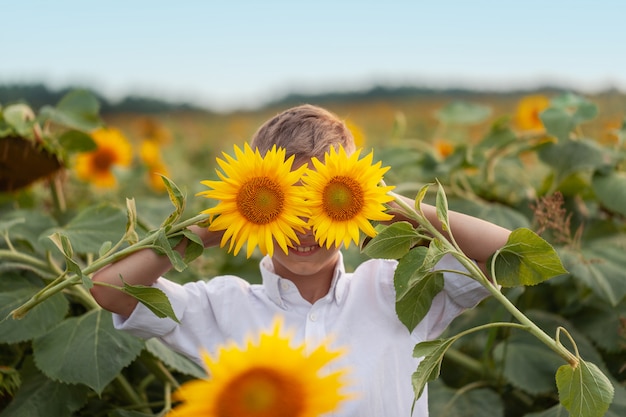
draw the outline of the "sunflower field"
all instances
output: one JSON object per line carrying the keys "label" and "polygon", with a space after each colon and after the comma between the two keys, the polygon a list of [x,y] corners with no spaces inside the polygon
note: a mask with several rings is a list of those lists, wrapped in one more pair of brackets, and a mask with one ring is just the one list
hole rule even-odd
{"label": "sunflower field", "polygon": [[[387,167],[383,181],[395,194],[417,199],[414,207],[403,207],[421,226],[415,229],[407,223],[375,227],[376,232],[344,250],[348,270],[369,257],[398,258],[396,313],[408,329],[414,328],[425,312],[422,300],[434,297],[440,289],[439,276],[430,269],[445,253],[453,253],[494,296],[457,318],[440,339],[415,345],[414,356],[424,358],[410,382],[418,397],[427,382],[432,416],[557,417],[623,417],[626,413],[626,109],[624,97],[589,98],[570,92],[501,99],[469,101],[450,98],[419,101],[322,104],[345,119],[362,151]],[[97,305],[90,294],[92,273],[134,251],[148,247],[170,258],[174,267],[167,277],[181,283],[228,274],[238,275],[258,284],[257,265],[262,255],[250,243],[244,251],[213,248],[206,251],[186,227],[210,224],[211,203],[201,195],[220,180],[216,160],[247,142],[258,126],[281,109],[272,108],[221,115],[212,113],[132,114],[101,114],[98,100],[87,91],[75,90],[56,102],[35,110],[26,103],[0,103],[0,405],[0,417],[65,416],[143,417],[168,415],[181,400],[200,401],[207,371],[155,340],[141,340],[113,329],[111,314]],[[439,219],[445,224],[450,209],[491,221],[514,231],[505,247],[492,257],[492,274],[498,286],[491,282],[422,216],[420,202],[436,205]],[[273,349],[284,350],[291,368],[313,373],[336,354],[321,350],[301,363],[301,351],[289,352],[277,328],[259,337]],[[119,290],[138,299],[160,317],[176,319],[166,297],[152,288],[124,284]],[[331,411],[342,398],[331,392],[309,415]],[[245,363],[244,351],[225,349],[224,362]],[[313,399],[324,387],[340,385],[332,373],[310,392]],[[226,378],[216,357],[206,359],[212,374]],[[185,236],[192,240],[183,257],[172,249]],[[254,345],[249,352],[271,362],[271,351]]]}

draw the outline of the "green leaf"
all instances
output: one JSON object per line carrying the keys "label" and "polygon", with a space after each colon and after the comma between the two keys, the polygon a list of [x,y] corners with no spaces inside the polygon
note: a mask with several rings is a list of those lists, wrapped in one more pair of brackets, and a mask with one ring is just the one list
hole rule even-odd
{"label": "green leaf", "polygon": [[398,259],[408,253],[411,247],[420,241],[421,237],[410,223],[406,222],[395,222],[388,226],[383,227],[381,231],[366,245],[363,251],[366,255],[372,258],[393,259]]}
{"label": "green leaf", "polygon": [[596,143],[592,141],[584,139],[578,140],[564,140],[557,143],[548,143],[539,150],[538,154],[541,160],[550,166],[554,171],[556,176],[556,180],[559,184],[566,178],[572,174],[584,171],[588,171],[599,170],[613,163],[613,157]]}
{"label": "green leaf", "polygon": [[168,317],[179,323],[179,322],[165,293],[159,289],[154,287],[139,285],[129,285],[124,282],[124,286],[120,290],[133,297],[143,304],[158,317],[163,318]]}
{"label": "green leaf", "polygon": [[0,343],[13,344],[33,339],[47,333],[53,326],[62,321],[69,309],[69,304],[65,296],[59,293],[36,306],[22,319],[16,320],[11,317],[7,317],[13,310],[27,301],[38,291],[44,287],[35,280],[31,280],[11,272],[4,272],[0,281],[0,321]]}
{"label": "green leaf", "polygon": [[88,152],[97,149],[97,145],[91,136],[81,131],[77,130],[69,130],[60,135],[58,139],[60,144],[64,150],[71,153],[76,152]]}
{"label": "green leaf", "polygon": [[609,380],[595,364],[581,360],[578,366],[574,368],[569,365],[564,365],[559,368],[556,374],[556,381],[558,389],[560,402],[573,416],[596,417],[602,417],[608,409],[612,401],[614,393],[614,388]]}
{"label": "green leaf", "polygon": [[436,211],[438,220],[442,223],[442,228],[445,232],[450,230],[448,215],[448,204],[444,189],[442,185],[437,180],[438,188],[436,198]]}
{"label": "green leaf", "polygon": [[431,271],[429,267],[425,267],[424,262],[427,259],[428,249],[424,247],[417,247],[400,259],[394,275],[394,285],[396,292],[396,313],[400,321],[406,326],[409,331],[413,331],[429,310],[433,299],[443,288],[444,283],[443,276],[440,272]]}
{"label": "green leaf", "polygon": [[138,239],[138,235],[136,231],[137,223],[137,212],[135,202],[136,200],[127,198],[126,200],[127,214],[127,219],[125,237],[129,244],[137,243]]}
{"label": "green leaf", "polygon": [[161,227],[166,228],[170,226],[180,219],[184,211],[186,201],[185,197],[181,191],[174,182],[165,176],[161,175],[161,177],[166,187],[170,200],[174,206],[175,209],[162,224]]}
{"label": "green leaf", "polygon": [[145,345],[148,352],[160,360],[166,365],[171,368],[186,375],[189,375],[198,379],[202,379],[207,377],[206,371],[201,368],[197,364],[186,357],[172,350],[157,339],[152,338],[147,341]]}
{"label": "green leaf", "polygon": [[201,256],[204,251],[204,245],[200,237],[196,234],[187,229],[183,230],[183,235],[188,239],[188,243],[185,249],[184,258],[184,262],[188,263]]}
{"label": "green leaf", "polygon": [[611,172],[610,174],[606,175],[597,174],[593,176],[592,185],[594,191],[601,204],[609,210],[616,213],[626,216],[626,191],[626,172]]}
{"label": "green leaf", "polygon": [[433,184],[427,184],[423,186],[422,186],[418,192],[418,193],[415,199],[414,207],[417,212],[421,212],[421,204],[428,191],[429,187]]}
{"label": "green leaf", "polygon": [[511,233],[507,242],[495,256],[495,270],[497,282],[504,287],[510,287],[524,285],[535,285],[553,277],[567,273],[563,266],[559,257],[551,245],[531,230],[524,228],[518,228]]}
{"label": "green leaf", "polygon": [[480,416],[499,417],[504,417],[504,409],[503,398],[493,390],[488,388],[458,389],[452,389],[445,386],[441,378],[428,384],[428,394],[429,412],[431,416],[460,417]]}
{"label": "green leaf", "polygon": [[414,348],[413,357],[418,358],[423,357],[418,366],[416,371],[412,376],[412,383],[416,398],[420,397],[427,383],[438,378],[440,373],[441,363],[446,352],[450,346],[456,339],[450,338],[448,339],[439,339],[418,343]]}
{"label": "green leaf", "polygon": [[562,248],[559,252],[566,267],[575,279],[579,281],[592,290],[594,294],[611,305],[616,307],[626,295],[626,281],[623,277],[626,270],[626,259],[624,255],[626,247],[626,238],[621,234],[615,237],[584,240],[582,249],[578,251],[568,248]]}
{"label": "green leaf", "polygon": [[180,240],[178,239],[172,242],[168,239],[163,229],[160,229],[157,236],[155,243],[156,247],[154,249],[161,253],[166,255],[169,259],[174,269],[179,272],[185,270],[187,266],[182,256],[175,250],[173,248]]}
{"label": "green leaf", "polygon": [[478,124],[486,120],[491,115],[492,111],[490,107],[478,104],[461,101],[455,101],[436,112],[435,116],[440,122],[445,124],[468,125]]}
{"label": "green leaf", "polygon": [[[556,393],[556,389],[554,375],[558,368],[565,362],[563,358],[549,348],[537,338],[528,332],[519,330],[513,330],[507,340],[497,345],[494,351],[494,361],[502,364],[503,376],[513,385],[533,395],[539,395]],[[576,343],[579,354],[587,360],[600,364],[603,360],[600,354],[592,343],[570,322],[558,315],[541,310],[528,310],[524,312],[528,318],[548,334],[555,334],[559,327],[565,328]],[[565,347],[573,352],[573,348],[564,342]]]}
{"label": "green leaf", "polygon": [[551,99],[551,106],[566,111],[569,115],[570,113],[573,124],[577,125],[583,122],[594,119],[598,113],[598,106],[579,95],[572,93],[566,93]]}
{"label": "green leaf", "polygon": [[56,232],[49,236],[49,238],[61,252],[65,258],[67,271],[71,272],[82,278],[84,284],[89,285],[86,281],[92,282],[91,280],[84,276],[80,267],[72,258],[73,256],[73,249],[70,241],[68,237],[63,234]]}
{"label": "green leaf", "polygon": [[0,413],[0,417],[31,417],[35,416],[58,417],[70,416],[84,405],[88,398],[88,387],[79,385],[75,386],[50,380],[40,373],[29,360],[22,371],[22,384],[12,402]]}
{"label": "green leaf", "polygon": [[109,205],[101,204],[103,205],[91,206],[83,210],[74,218],[62,228],[56,228],[48,231],[49,234],[59,232],[67,236],[75,250],[80,253],[98,253],[98,252],[103,241],[113,241],[115,242],[119,240],[125,227],[126,219],[126,215],[123,211],[116,207]]}
{"label": "green leaf", "polygon": [[69,318],[58,325],[45,335],[33,340],[33,351],[36,364],[49,378],[71,384],[78,383],[86,385],[90,387],[99,394],[120,372],[138,356],[144,345],[142,341],[125,333],[114,329],[111,314],[103,310],[93,310],[81,316]]}
{"label": "green leaf", "polygon": [[4,214],[0,218],[3,223],[10,222],[9,236],[13,242],[20,240],[27,242],[34,251],[41,250],[39,243],[39,237],[45,231],[55,226],[56,222],[49,214],[41,212],[41,209],[33,210],[17,209],[19,210],[12,210]]}
{"label": "green leaf", "polygon": [[554,372],[564,362],[562,358],[547,347],[534,339],[533,337],[516,336],[506,341],[498,344],[494,350],[494,356],[503,369],[503,375],[509,383],[533,395],[540,395],[550,393],[555,389],[554,382]]}
{"label": "green leaf", "polygon": [[101,126],[102,122],[99,115],[100,106],[95,96],[91,93],[85,90],[75,90],[65,95],[55,107],[45,106],[40,110],[40,118],[49,120],[66,127],[75,129],[86,132],[89,132]]}
{"label": "green leaf", "polygon": [[2,116],[7,123],[12,126],[16,133],[23,137],[28,137],[32,132],[35,116],[32,110],[28,105],[22,104],[14,104],[6,107],[3,111]]}
{"label": "green leaf", "polygon": [[574,120],[572,118],[565,110],[558,108],[549,108],[540,113],[540,118],[548,133],[556,137],[560,142],[569,139],[570,133],[575,126]]}

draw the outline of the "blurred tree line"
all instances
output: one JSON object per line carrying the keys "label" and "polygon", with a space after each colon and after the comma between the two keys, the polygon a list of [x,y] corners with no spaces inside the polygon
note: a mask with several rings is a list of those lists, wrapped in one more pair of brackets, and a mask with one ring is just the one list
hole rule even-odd
{"label": "blurred tree line", "polygon": [[[567,91],[560,88],[547,86],[523,90],[517,90],[513,89],[499,92],[488,92],[476,89],[452,88],[434,88],[410,86],[392,87],[377,86],[359,91],[325,92],[314,94],[290,93],[283,97],[265,104],[264,107],[285,107],[313,101],[321,105],[382,100],[403,100],[419,98],[425,99],[434,97],[467,100],[488,94],[504,97],[518,97],[530,94],[541,94],[554,95]],[[101,105],[100,113],[104,114],[117,113],[131,113],[154,114],[176,111],[192,111],[209,112],[212,110],[187,103],[174,103],[163,98],[132,95],[126,96],[122,100],[113,102],[90,88],[84,88],[96,96]],[[34,84],[12,84],[0,85],[0,102],[4,106],[15,103],[26,103],[35,110],[39,110],[44,105],[57,102],[65,95],[78,87],[68,87],[56,90],[51,89],[41,82]]]}

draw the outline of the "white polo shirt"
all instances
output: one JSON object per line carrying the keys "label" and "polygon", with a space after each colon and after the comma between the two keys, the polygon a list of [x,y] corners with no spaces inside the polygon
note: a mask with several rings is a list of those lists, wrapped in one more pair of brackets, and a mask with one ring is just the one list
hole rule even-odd
{"label": "white polo shirt", "polygon": [[[352,273],[346,273],[340,256],[329,293],[313,304],[303,299],[293,282],[275,275],[270,257],[265,257],[260,264],[262,283],[253,285],[236,276],[222,276],[206,281],[198,281],[181,285],[160,277],[154,285],[167,294],[180,324],[168,318],[160,319],[140,303],[128,319],[114,314],[114,326],[142,338],[157,337],[167,345],[202,365],[200,353],[204,348],[214,355],[220,345],[233,341],[242,346],[246,338],[270,327],[276,315],[283,316],[285,326],[295,332],[294,344],[305,342],[311,349],[331,337],[331,349],[339,347],[347,348],[347,354],[331,363],[334,368],[349,367],[350,391],[357,394],[357,398],[344,402],[341,408],[327,416],[390,417],[409,417],[414,395],[410,376],[417,368],[418,360],[412,357],[413,347],[419,342],[437,338],[456,316],[465,309],[473,307],[490,293],[478,283],[464,275],[446,272],[444,290],[434,298],[430,311],[411,334],[398,319],[395,310],[395,293],[393,279],[397,261],[375,259],[364,262]],[[450,255],[446,255],[434,269],[465,271],[464,267]],[[427,389],[415,405],[413,416],[428,417]]]}

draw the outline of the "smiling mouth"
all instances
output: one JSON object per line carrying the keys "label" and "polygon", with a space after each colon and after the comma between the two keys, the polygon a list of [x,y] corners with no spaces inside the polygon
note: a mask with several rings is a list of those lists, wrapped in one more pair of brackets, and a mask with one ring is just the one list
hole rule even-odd
{"label": "smiling mouth", "polygon": [[310,246],[296,246],[292,248],[296,253],[301,254],[307,254],[312,252],[319,248],[319,245],[312,245]]}

